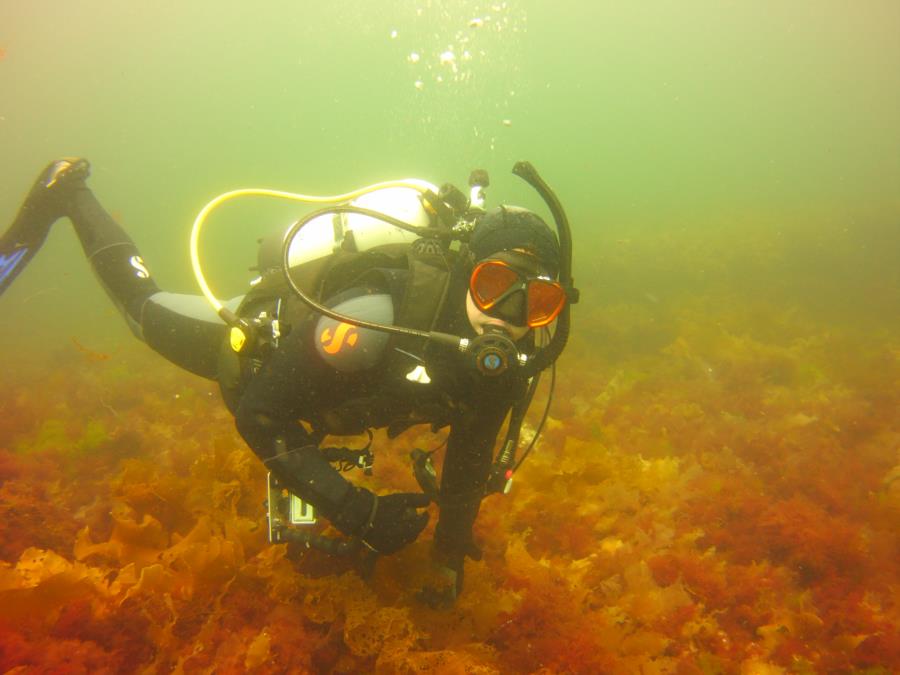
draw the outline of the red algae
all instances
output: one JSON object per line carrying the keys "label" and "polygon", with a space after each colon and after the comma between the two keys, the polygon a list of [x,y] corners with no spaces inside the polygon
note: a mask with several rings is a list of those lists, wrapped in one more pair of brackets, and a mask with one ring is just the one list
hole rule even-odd
{"label": "red algae", "polygon": [[[667,673],[896,672],[900,665],[900,338],[887,332],[859,332],[758,300],[740,309],[732,296],[655,299],[657,316],[638,303],[611,305],[603,312],[586,312],[560,367],[559,398],[541,440],[515,481],[512,496],[486,499],[475,528],[485,556],[466,567],[466,589],[453,608],[435,611],[415,599],[421,581],[430,574],[427,542],[418,543],[363,575],[363,565],[267,544],[264,519],[265,471],[238,437],[213,385],[165,366],[138,347],[117,349],[103,359],[56,360],[45,372],[16,374],[0,399],[0,672],[210,672]],[[442,441],[417,427],[393,442],[377,433],[375,474],[357,478],[376,490],[409,489],[414,485],[406,458],[411,447],[435,447]],[[586,340],[592,332],[606,341],[596,350]]]}

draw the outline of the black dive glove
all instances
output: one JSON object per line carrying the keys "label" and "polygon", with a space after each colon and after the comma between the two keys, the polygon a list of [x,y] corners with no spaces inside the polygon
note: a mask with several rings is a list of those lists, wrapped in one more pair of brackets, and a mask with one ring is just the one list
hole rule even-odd
{"label": "black dive glove", "polygon": [[375,551],[382,554],[390,554],[395,552],[414,541],[425,527],[429,519],[429,513],[417,510],[427,506],[431,500],[423,493],[397,493],[379,497],[375,495],[375,501],[369,524],[360,535],[363,542]]}
{"label": "black dive glove", "polygon": [[348,501],[335,523],[344,532],[357,536],[370,548],[380,554],[388,555],[394,553],[415,540],[427,524],[430,514],[417,510],[427,506],[430,502],[429,497],[423,493],[397,493],[379,497],[367,490],[354,487],[354,492],[349,496]]}

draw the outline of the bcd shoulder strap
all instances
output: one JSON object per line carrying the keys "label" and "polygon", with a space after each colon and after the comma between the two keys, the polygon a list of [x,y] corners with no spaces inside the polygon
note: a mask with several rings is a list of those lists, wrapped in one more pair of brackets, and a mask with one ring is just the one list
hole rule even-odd
{"label": "bcd shoulder strap", "polygon": [[430,331],[434,329],[445,301],[448,289],[454,261],[453,253],[441,251],[420,250],[413,244],[407,254],[409,274],[405,293],[398,314],[400,325],[424,331]]}

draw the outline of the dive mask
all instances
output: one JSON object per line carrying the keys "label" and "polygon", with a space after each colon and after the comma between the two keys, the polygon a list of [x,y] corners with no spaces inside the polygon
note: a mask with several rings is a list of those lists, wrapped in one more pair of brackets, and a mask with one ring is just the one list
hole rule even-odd
{"label": "dive mask", "polygon": [[503,320],[513,325],[535,328],[548,325],[559,315],[566,302],[566,292],[560,284],[541,270],[536,260],[531,255],[510,251],[502,251],[477,264],[470,276],[469,289],[475,305],[486,314]]}

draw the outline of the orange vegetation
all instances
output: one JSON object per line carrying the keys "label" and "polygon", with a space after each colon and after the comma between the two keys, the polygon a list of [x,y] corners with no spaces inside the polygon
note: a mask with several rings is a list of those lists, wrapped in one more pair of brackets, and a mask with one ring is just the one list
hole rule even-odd
{"label": "orange vegetation", "polygon": [[[452,610],[433,610],[417,602],[418,580],[427,577],[429,528],[421,541],[393,558],[380,560],[367,579],[353,561],[332,561],[313,551],[294,555],[265,541],[263,469],[238,438],[213,386],[169,367],[137,346],[102,362],[58,358],[44,371],[15,373],[0,394],[0,673],[17,667],[66,673],[173,672],[715,673],[896,672],[900,667],[900,347],[896,334],[837,328],[779,307],[722,301],[655,299],[579,309],[576,338],[561,364],[557,403],[540,444],[517,477],[511,497],[488,498],[476,525],[485,559],[467,564],[466,590]],[[413,486],[405,455],[413,445],[435,443],[424,431],[415,430],[392,445],[377,435],[375,475],[366,482],[379,490]]]}

